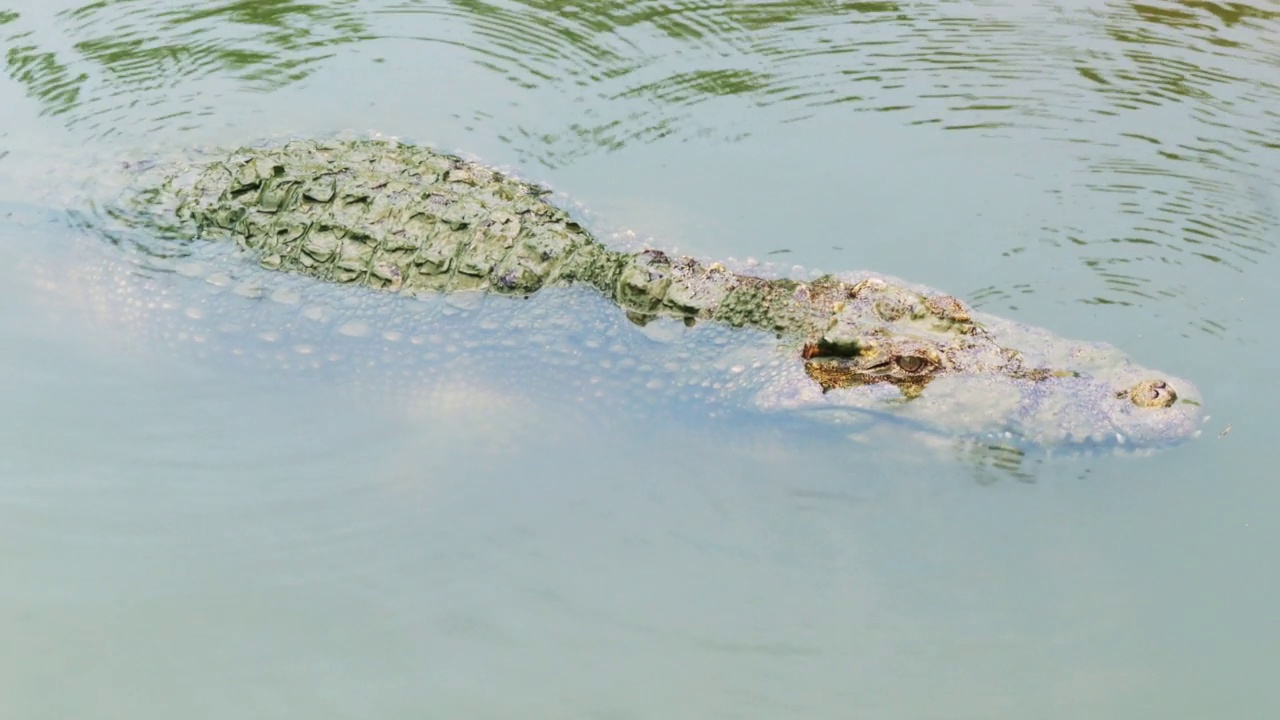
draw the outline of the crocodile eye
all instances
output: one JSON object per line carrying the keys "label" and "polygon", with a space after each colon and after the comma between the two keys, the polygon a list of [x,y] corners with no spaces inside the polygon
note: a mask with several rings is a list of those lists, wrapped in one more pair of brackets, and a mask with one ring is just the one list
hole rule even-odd
{"label": "crocodile eye", "polygon": [[916,374],[925,370],[929,364],[927,360],[921,357],[915,356],[904,356],[896,359],[896,364],[905,372],[912,374]]}

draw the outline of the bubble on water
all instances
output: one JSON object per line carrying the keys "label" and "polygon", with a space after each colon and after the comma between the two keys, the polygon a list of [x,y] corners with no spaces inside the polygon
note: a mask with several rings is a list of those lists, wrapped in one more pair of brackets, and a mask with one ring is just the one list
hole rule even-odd
{"label": "bubble on water", "polygon": [[195,262],[180,263],[174,268],[175,272],[185,277],[196,278],[203,276],[206,271],[202,264]]}
{"label": "bubble on water", "polygon": [[296,291],[289,288],[280,288],[271,293],[270,298],[273,302],[288,305],[298,304],[301,300],[301,295]]}
{"label": "bubble on water", "polygon": [[338,333],[350,337],[362,337],[368,334],[369,328],[367,323],[360,321],[352,321],[342,325],[338,329]]}

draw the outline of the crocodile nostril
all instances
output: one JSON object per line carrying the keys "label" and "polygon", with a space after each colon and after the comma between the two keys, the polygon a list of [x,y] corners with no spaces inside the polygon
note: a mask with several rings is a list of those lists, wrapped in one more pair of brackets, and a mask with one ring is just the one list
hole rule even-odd
{"label": "crocodile nostril", "polygon": [[1128,395],[1132,403],[1139,407],[1148,407],[1161,408],[1171,406],[1177,399],[1177,392],[1163,380],[1145,380],[1136,384],[1129,390]]}

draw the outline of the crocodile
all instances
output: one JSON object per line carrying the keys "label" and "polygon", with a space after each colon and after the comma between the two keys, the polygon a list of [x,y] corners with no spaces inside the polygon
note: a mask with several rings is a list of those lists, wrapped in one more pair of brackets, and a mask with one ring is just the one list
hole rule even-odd
{"label": "crocodile", "polygon": [[613,249],[598,240],[566,210],[552,202],[549,190],[482,164],[423,146],[382,139],[301,140],[236,150],[165,169],[159,181],[132,196],[118,214],[147,219],[152,230],[170,237],[233,242],[267,268],[409,297],[464,292],[524,298],[548,288],[578,286],[595,290],[641,326],[660,319],[692,326],[703,323],[760,331],[772,338],[794,372],[756,394],[758,405],[837,419],[862,411],[888,412],[955,435],[996,434],[1040,445],[1125,444],[1144,446],[1170,444],[1199,434],[1200,395],[1189,382],[1142,368],[1107,345],[1066,340],[1034,328],[979,313],[955,297],[884,276],[822,275],[803,280],[758,274],[655,249]]}

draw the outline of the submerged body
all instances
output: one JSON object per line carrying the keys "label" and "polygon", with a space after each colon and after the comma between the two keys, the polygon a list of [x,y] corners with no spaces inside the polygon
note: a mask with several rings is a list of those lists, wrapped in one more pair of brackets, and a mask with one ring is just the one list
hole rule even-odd
{"label": "submerged body", "polygon": [[601,293],[641,326],[658,317],[761,330],[776,338],[781,368],[767,380],[727,379],[725,385],[750,394],[759,408],[818,412],[837,421],[850,412],[885,411],[953,435],[1008,433],[1032,442],[1051,445],[1082,442],[1159,444],[1177,441],[1198,433],[1199,402],[1191,384],[1138,367],[1108,346],[1070,341],[1011,322],[979,316],[955,298],[879,276],[823,276],[807,282],[757,277],[654,250],[627,252],[604,247],[566,213],[546,200],[546,191],[483,166],[420,147],[380,140],[319,142],[299,141],[272,148],[243,149],[221,159],[188,165],[168,175],[160,186],[134,196],[134,215],[154,218],[153,232],[231,240],[255,254],[262,266],[405,295],[472,292],[527,296],[549,286],[588,286]]}

